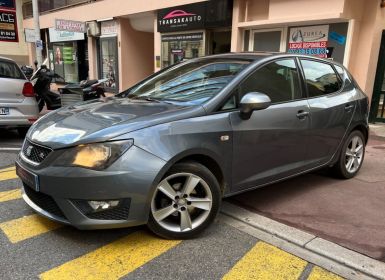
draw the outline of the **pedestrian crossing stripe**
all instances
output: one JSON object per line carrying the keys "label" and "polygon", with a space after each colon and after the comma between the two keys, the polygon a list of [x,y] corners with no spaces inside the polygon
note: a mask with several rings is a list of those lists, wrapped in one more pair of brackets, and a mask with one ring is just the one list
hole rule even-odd
{"label": "pedestrian crossing stripe", "polygon": [[16,179],[19,177],[16,174],[16,172],[15,167],[9,167],[11,168],[0,169],[0,181],[3,181],[12,179]]}
{"label": "pedestrian crossing stripe", "polygon": [[36,215],[38,214],[32,214],[34,215],[24,216],[24,217],[0,223],[0,228],[8,238],[11,243],[16,243],[42,234],[56,229],[62,226],[61,224],[54,222],[43,217]]}
{"label": "pedestrian crossing stripe", "polygon": [[273,280],[298,279],[305,268],[307,264],[307,262],[297,257],[264,242],[259,241],[252,249],[241,258],[238,262],[223,278],[223,280],[243,279],[248,280],[256,279]]}
{"label": "pedestrian crossing stripe", "polygon": [[91,279],[99,280],[112,279],[117,279],[126,275],[179,244],[182,241],[174,240],[167,240],[158,238],[146,232],[139,231],[106,245],[87,254],[41,274],[40,279],[45,280],[76,279],[80,280]]}
{"label": "pedestrian crossing stripe", "polygon": [[22,194],[20,189],[17,189],[13,190],[0,192],[0,202],[4,202],[12,200],[19,199],[22,197]]}

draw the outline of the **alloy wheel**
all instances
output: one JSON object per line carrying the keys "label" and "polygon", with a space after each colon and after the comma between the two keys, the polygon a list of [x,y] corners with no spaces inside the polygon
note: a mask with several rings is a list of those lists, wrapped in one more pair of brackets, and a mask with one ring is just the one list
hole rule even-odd
{"label": "alloy wheel", "polygon": [[345,156],[345,165],[347,172],[351,173],[355,173],[360,167],[362,162],[364,151],[364,144],[362,138],[358,136],[354,136],[350,141],[346,149]]}
{"label": "alloy wheel", "polygon": [[195,229],[204,223],[208,217],[212,209],[212,193],[207,183],[200,177],[191,173],[177,173],[168,176],[158,184],[151,203],[151,210],[154,220],[163,228],[169,231],[176,232],[187,232]]}

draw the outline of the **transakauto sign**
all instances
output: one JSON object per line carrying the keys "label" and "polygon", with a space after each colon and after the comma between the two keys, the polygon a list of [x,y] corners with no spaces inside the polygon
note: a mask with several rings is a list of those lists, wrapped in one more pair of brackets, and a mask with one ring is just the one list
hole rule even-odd
{"label": "transakauto sign", "polygon": [[204,28],[205,18],[204,19],[205,12],[204,5],[200,4],[191,4],[189,5],[175,7],[168,9],[159,10],[157,20],[158,32],[168,32],[186,30],[190,30]]}

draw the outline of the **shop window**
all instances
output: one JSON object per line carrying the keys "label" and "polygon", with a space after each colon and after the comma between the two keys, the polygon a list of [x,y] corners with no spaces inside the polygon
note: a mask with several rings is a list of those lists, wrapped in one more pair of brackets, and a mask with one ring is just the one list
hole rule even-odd
{"label": "shop window", "polygon": [[259,92],[268,95],[273,103],[285,102],[302,98],[301,91],[300,92],[298,71],[294,59],[283,59],[268,64],[257,70],[243,82],[240,84],[240,93],[241,97],[250,92]]}
{"label": "shop window", "polygon": [[115,36],[110,38],[101,38],[100,41],[100,71],[101,69],[100,76],[103,79],[108,79],[105,85],[109,90],[115,91],[118,89],[117,74],[117,67],[118,63],[117,54],[117,40]]}
{"label": "shop window", "polygon": [[314,61],[301,59],[301,63],[304,71],[307,88],[309,97],[315,97],[324,95],[332,93],[339,91],[342,85],[340,80],[330,64]]}
{"label": "shop window", "polygon": [[54,68],[55,73],[64,79],[65,83],[75,83],[79,82],[78,68],[77,51],[77,42],[67,42],[65,43],[53,43],[53,47],[51,56],[51,60],[53,60]]}

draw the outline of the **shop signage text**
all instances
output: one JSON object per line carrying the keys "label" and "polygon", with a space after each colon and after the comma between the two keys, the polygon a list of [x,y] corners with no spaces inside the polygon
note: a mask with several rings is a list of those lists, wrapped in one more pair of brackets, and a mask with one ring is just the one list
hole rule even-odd
{"label": "shop signage text", "polygon": [[0,0],[0,8],[13,9],[14,11],[15,7],[15,1],[13,0]]}
{"label": "shop signage text", "polygon": [[68,31],[72,32],[85,33],[86,31],[86,27],[84,22],[75,21],[59,19],[55,19],[55,29],[58,31]]}
{"label": "shop signage text", "polygon": [[158,11],[158,18],[157,20],[158,32],[166,32],[182,30],[188,30],[204,28],[205,16],[205,10],[203,4],[191,4],[193,5],[188,5],[161,10]]}
{"label": "shop signage text", "polygon": [[163,41],[161,42],[178,41],[198,41],[203,40],[203,33],[201,32],[199,33],[194,33],[182,34],[178,34],[162,35],[161,40]]}
{"label": "shop signage text", "polygon": [[101,22],[101,34],[102,36],[115,35],[118,33],[118,26],[116,21],[114,20],[110,20],[112,21],[105,21]]}
{"label": "shop signage text", "polygon": [[0,10],[0,41],[11,42],[18,42],[17,23],[16,12],[12,11],[2,10]]}
{"label": "shop signage text", "polygon": [[36,39],[35,38],[35,33],[34,29],[24,29],[25,37],[25,41],[29,43],[35,43]]}
{"label": "shop signage text", "polygon": [[53,28],[49,28],[49,32],[50,42],[56,42],[71,41],[84,40],[84,33],[73,32],[65,31],[58,31]]}
{"label": "shop signage text", "polygon": [[328,35],[329,31],[329,25],[321,25],[319,26],[311,26],[290,28],[289,39],[289,43],[288,52],[291,53],[301,54],[308,55],[313,55],[319,57],[326,58],[327,56]]}

